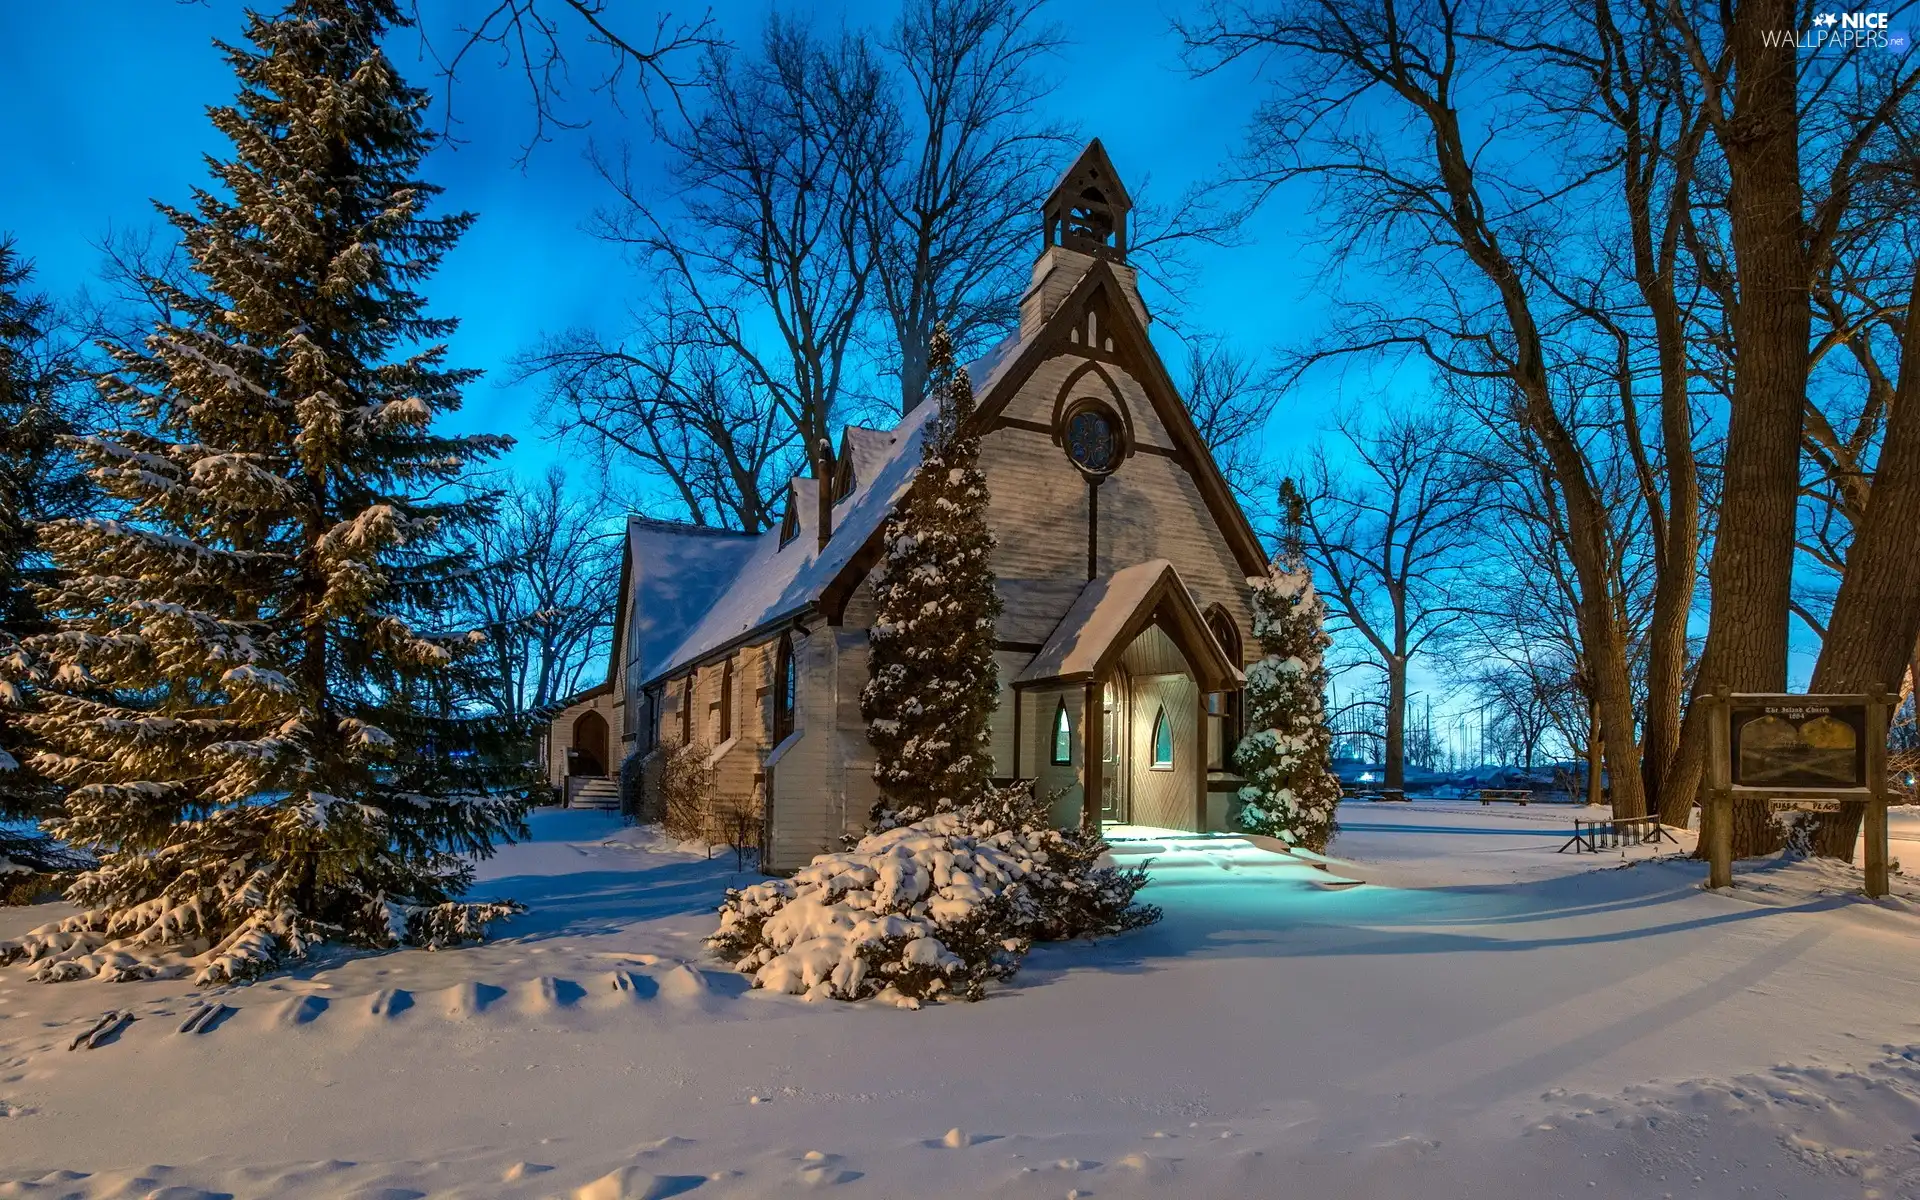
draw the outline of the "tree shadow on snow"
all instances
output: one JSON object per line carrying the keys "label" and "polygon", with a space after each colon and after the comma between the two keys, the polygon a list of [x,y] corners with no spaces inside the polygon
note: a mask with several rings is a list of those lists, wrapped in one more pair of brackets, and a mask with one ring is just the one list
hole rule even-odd
{"label": "tree shadow on snow", "polygon": [[717,870],[712,862],[671,862],[643,871],[592,871],[567,874],[533,874],[491,879],[475,885],[468,899],[511,898],[527,906],[528,911],[496,927],[498,937],[530,940],[617,932],[635,923],[716,911],[727,887],[756,881],[758,877]]}

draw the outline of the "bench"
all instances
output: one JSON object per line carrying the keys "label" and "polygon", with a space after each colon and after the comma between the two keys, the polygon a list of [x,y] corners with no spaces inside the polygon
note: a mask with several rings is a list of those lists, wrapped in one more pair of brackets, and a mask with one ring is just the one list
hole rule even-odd
{"label": "bench", "polygon": [[1626,846],[1656,844],[1663,840],[1678,845],[1678,840],[1668,828],[1663,825],[1658,814],[1648,816],[1587,821],[1576,818],[1574,822],[1574,835],[1556,851],[1563,853],[1570,849],[1577,853],[1589,852],[1598,853],[1605,849],[1622,848]]}
{"label": "bench", "polygon": [[1481,788],[1477,790],[1477,797],[1483,806],[1490,805],[1496,801],[1516,803],[1523,806],[1528,804],[1534,794],[1530,789]]}

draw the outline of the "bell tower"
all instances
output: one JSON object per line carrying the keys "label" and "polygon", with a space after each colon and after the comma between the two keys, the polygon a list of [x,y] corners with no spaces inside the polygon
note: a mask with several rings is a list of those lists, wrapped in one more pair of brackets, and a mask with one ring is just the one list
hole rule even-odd
{"label": "bell tower", "polygon": [[1044,248],[1056,246],[1117,262],[1125,262],[1131,201],[1099,139],[1095,137],[1061,178],[1043,205]]}

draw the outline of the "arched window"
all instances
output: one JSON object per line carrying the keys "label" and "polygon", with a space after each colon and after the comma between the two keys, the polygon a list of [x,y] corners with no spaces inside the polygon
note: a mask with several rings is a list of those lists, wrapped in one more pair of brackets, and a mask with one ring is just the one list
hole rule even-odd
{"label": "arched window", "polygon": [[[1219,770],[1230,769],[1237,744],[1242,734],[1242,692],[1237,689],[1210,694],[1207,699],[1207,711],[1209,715],[1209,768]],[[1242,645],[1237,626],[1223,607],[1214,604],[1205,614],[1207,626],[1231,663],[1238,668],[1242,662]]]}
{"label": "arched window", "polygon": [[693,727],[693,713],[695,686],[697,675],[697,669],[689,672],[682,681],[680,701],[681,735],[681,744],[686,745],[692,743]]}
{"label": "arched window", "polygon": [[797,665],[790,638],[782,637],[777,654],[774,694],[773,732],[775,745],[782,741],[793,732],[797,694]]}
{"label": "arched window", "polygon": [[1157,712],[1153,726],[1152,739],[1152,755],[1150,765],[1152,769],[1171,770],[1174,764],[1174,742],[1173,733],[1166,709],[1162,705]]}
{"label": "arched window", "polygon": [[1053,746],[1051,762],[1056,765],[1070,764],[1072,760],[1072,732],[1070,716],[1064,699],[1058,703],[1053,729]]}
{"label": "arched window", "polygon": [[732,701],[734,686],[734,674],[733,661],[730,657],[724,661],[721,679],[719,705],[719,726],[717,741],[723,743],[733,738],[733,708]]}

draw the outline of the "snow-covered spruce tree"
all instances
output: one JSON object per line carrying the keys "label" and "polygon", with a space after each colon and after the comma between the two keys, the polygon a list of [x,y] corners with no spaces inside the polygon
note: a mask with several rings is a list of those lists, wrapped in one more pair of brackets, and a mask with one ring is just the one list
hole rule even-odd
{"label": "snow-covered spruce tree", "polygon": [[1265,655],[1248,669],[1244,704],[1248,731],[1235,752],[1235,764],[1246,781],[1239,791],[1241,825],[1250,831],[1273,836],[1315,852],[1323,851],[1335,831],[1334,818],[1341,791],[1330,767],[1332,737],[1326,723],[1324,700],[1327,674],[1322,657],[1331,640],[1324,630],[1325,608],[1314,587],[1301,536],[1301,498],[1290,479],[1281,488],[1287,523],[1280,555],[1270,565],[1267,577],[1255,583],[1253,628]]}
{"label": "snow-covered spruce tree", "polygon": [[455,323],[427,316],[416,288],[471,222],[471,215],[428,216],[436,190],[416,176],[432,137],[425,124],[426,95],[402,82],[378,45],[400,14],[394,0],[294,0],[280,16],[249,15],[245,47],[222,47],[241,84],[236,101],[210,114],[234,148],[189,210],[164,207],[204,288],[166,294],[185,320],[157,326],[142,349],[119,351],[108,399],[134,407],[143,429],[87,436],[78,445],[97,483],[125,505],[126,519],[53,521],[42,539],[64,574],[46,602],[61,626],[27,645],[51,666],[48,690],[24,722],[48,744],[34,764],[71,789],[53,832],[101,857],[67,892],[83,913],[0,948],[0,960],[29,959],[39,979],[132,978],[197,969],[203,985],[241,980],[331,940],[372,947],[466,941],[516,904],[459,904],[477,856],[520,829],[521,801],[495,791],[468,712],[477,657],[467,636],[430,627],[463,562],[446,547],[461,525],[486,518],[486,500],[461,486],[472,462],[501,451],[507,438],[437,436],[430,427],[476,373],[445,366],[443,340]]}
{"label": "snow-covered spruce tree", "polygon": [[19,259],[11,240],[0,236],[0,904],[30,902],[53,888],[61,877],[90,863],[37,831],[32,823],[55,814],[62,794],[57,785],[30,765],[30,740],[17,714],[29,705],[41,672],[22,646],[22,639],[44,631],[47,624],[31,588],[36,577],[45,574],[35,544],[34,521],[77,512],[87,502],[88,486],[59,440],[71,431],[64,401],[75,378],[60,354],[48,350],[45,339],[49,310],[44,299],[28,292],[31,266]]}
{"label": "snow-covered spruce tree", "polygon": [[987,487],[978,466],[979,438],[965,429],[975,403],[967,372],[955,363],[951,339],[943,328],[935,333],[930,354],[931,402],[940,405],[923,437],[921,471],[884,529],[885,556],[876,589],[877,618],[870,632],[869,680],[861,699],[876,757],[874,776],[881,794],[870,818],[875,829],[902,825],[981,800],[991,782],[990,720],[998,698],[994,629],[1001,607],[991,567],[994,540],[986,521]]}

